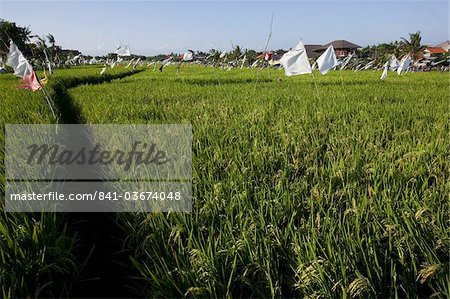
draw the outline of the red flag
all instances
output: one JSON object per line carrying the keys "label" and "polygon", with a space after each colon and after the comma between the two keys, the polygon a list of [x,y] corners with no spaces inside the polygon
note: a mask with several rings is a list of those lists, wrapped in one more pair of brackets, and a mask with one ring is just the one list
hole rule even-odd
{"label": "red flag", "polygon": [[38,80],[36,75],[34,71],[31,71],[33,72],[29,75],[23,77],[22,80],[23,84],[19,86],[19,88],[26,89],[33,91],[36,91],[41,89],[42,87],[41,83]]}

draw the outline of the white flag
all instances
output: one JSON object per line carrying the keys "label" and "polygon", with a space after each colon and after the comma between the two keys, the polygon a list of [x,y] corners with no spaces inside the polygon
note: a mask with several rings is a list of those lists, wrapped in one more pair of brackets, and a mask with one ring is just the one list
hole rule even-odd
{"label": "white flag", "polygon": [[407,56],[403,58],[397,70],[398,75],[400,75],[400,74],[408,69],[410,65],[412,60],[411,59],[409,55],[409,53]]}
{"label": "white flag", "polygon": [[282,65],[285,70],[285,76],[289,76],[312,73],[312,71],[304,45],[301,40],[293,49],[284,54],[280,60],[280,64]]}
{"label": "white flag", "polygon": [[127,44],[128,45],[123,45],[122,47],[122,45],[118,47],[115,53],[120,57],[125,56],[131,56],[130,50],[130,46]]}
{"label": "white flag", "polygon": [[399,64],[399,62],[394,54],[393,54],[391,58],[389,69],[392,71],[394,71],[398,68]]}
{"label": "white flag", "polygon": [[106,64],[105,64],[100,73],[101,76],[103,73],[105,73],[106,69]]}
{"label": "white flag", "polygon": [[130,66],[133,62],[135,58],[134,58],[127,64],[126,68],[129,68]]}
{"label": "white flag", "polygon": [[70,62],[70,63],[75,65],[76,64],[80,61],[78,60],[81,60],[81,54],[79,54],[77,55],[68,61]]}
{"label": "white flag", "polygon": [[133,66],[133,70],[135,70],[136,66],[137,66],[141,59],[140,56],[136,61]]}
{"label": "white flag", "polygon": [[375,60],[372,61],[365,65],[363,69],[366,70],[370,68],[374,64]]}
{"label": "white flag", "polygon": [[190,50],[189,50],[183,54],[182,60],[185,61],[192,61],[193,59],[194,53]]}
{"label": "white flag", "polygon": [[354,53],[353,53],[345,59],[342,64],[340,69],[343,70],[348,64],[353,57],[354,55]]}
{"label": "white flag", "polygon": [[45,50],[44,48],[44,53],[48,69],[51,74],[53,74],[53,71],[51,67],[51,63],[50,62],[46,51]]}
{"label": "white flag", "polygon": [[387,77],[389,65],[390,62],[389,61],[384,64],[384,69],[382,74],[380,78],[382,80],[386,79]]}
{"label": "white flag", "polygon": [[334,49],[332,45],[330,45],[327,49],[317,60],[318,68],[322,75],[325,75],[330,69],[334,68],[337,64],[337,60],[335,54]]}
{"label": "white flag", "polygon": [[32,75],[31,74],[33,70],[32,67],[22,53],[12,41],[11,40],[10,45],[9,53],[8,55],[6,64],[10,66],[14,69],[14,75],[23,78],[26,76]]}
{"label": "white flag", "polygon": [[173,59],[173,57],[168,57],[170,58],[165,59],[162,63],[163,66],[168,65]]}
{"label": "white flag", "polygon": [[241,66],[241,68],[242,70],[246,61],[246,54],[243,58]]}

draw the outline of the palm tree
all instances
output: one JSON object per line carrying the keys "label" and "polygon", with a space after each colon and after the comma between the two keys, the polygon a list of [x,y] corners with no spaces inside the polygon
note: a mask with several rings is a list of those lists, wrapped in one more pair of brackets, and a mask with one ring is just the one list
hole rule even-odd
{"label": "palm tree", "polygon": [[38,48],[45,49],[47,48],[46,40],[45,36],[41,37],[36,35],[37,40],[36,44]]}
{"label": "palm tree", "polygon": [[55,46],[55,39],[53,35],[49,33],[47,36],[47,39],[49,43],[50,43],[52,48],[56,47]]}
{"label": "palm tree", "polygon": [[13,22],[10,22],[0,18],[0,56],[5,56],[9,51],[9,41],[11,38],[18,47],[26,56],[30,55],[28,46],[27,45],[30,39],[31,35],[31,30],[27,27],[22,27],[17,25]]}
{"label": "palm tree", "polygon": [[50,44],[51,45],[49,49],[50,51],[50,57],[53,62],[58,62],[58,55],[60,51],[60,47],[56,45],[56,41],[53,35],[49,33],[47,36],[47,40]]}
{"label": "palm tree", "polygon": [[232,54],[230,58],[232,59],[236,59],[240,57],[242,54],[242,53],[241,49],[239,45],[236,45],[233,50]]}
{"label": "palm tree", "polygon": [[213,62],[211,61],[216,61],[218,60],[220,56],[220,52],[218,50],[214,49],[210,49],[208,52],[209,56],[208,54],[207,60]]}
{"label": "palm tree", "polygon": [[50,56],[49,60],[52,56],[51,55],[52,51],[51,53],[52,48],[47,45],[48,38],[47,36],[43,35],[42,37],[37,35],[35,35],[31,37],[33,37],[37,39],[38,40],[34,43],[35,45],[33,48],[33,56],[39,65],[46,63],[47,63],[47,57],[48,59],[47,53],[48,55],[50,51]]}
{"label": "palm tree", "polygon": [[401,37],[402,41],[400,47],[402,54],[410,54],[411,56],[414,60],[419,59],[422,57],[423,53],[422,53],[424,48],[421,44],[421,39],[422,39],[420,31],[415,32],[417,33],[410,33],[409,36],[409,40],[405,38]]}

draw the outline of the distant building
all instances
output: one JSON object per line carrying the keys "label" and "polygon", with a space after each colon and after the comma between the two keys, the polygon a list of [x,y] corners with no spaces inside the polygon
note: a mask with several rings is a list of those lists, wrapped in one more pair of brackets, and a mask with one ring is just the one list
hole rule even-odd
{"label": "distant building", "polygon": [[[308,44],[304,45],[307,53],[308,58],[317,58],[321,54],[331,45],[334,47],[336,56],[339,58],[349,56],[347,55],[354,53],[358,49],[362,48],[362,47],[353,43],[349,42],[345,40],[336,40],[325,45],[315,44]],[[276,61],[280,59],[287,51],[283,50],[278,50],[273,52],[272,53],[272,59]],[[262,51],[257,54],[257,59],[262,59],[264,55]]]}
{"label": "distant building", "polygon": [[305,45],[306,53],[307,51],[307,56],[310,58],[315,58],[320,55],[316,52],[314,50],[321,47],[321,45],[315,44],[307,44],[309,45]]}
{"label": "distant building", "polygon": [[444,49],[440,47],[426,47],[424,51],[424,58],[437,57],[443,56],[442,55],[447,53],[448,52]]}
{"label": "distant building", "polygon": [[61,55],[65,58],[69,57],[71,58],[79,55],[82,54],[81,52],[77,50],[67,49],[62,49],[61,51]]}
{"label": "distant building", "polygon": [[348,56],[348,55],[353,53],[358,49],[362,48],[362,47],[358,45],[345,40],[336,40],[319,47],[318,47],[312,50],[318,54],[319,55],[323,53],[330,45],[332,45],[335,51],[336,57],[340,58]]}
{"label": "distant building", "polygon": [[208,57],[208,54],[204,52],[198,51],[197,51],[195,55],[195,60],[199,61],[203,61],[207,59],[206,58]]}
{"label": "distant building", "polygon": [[272,52],[272,56],[271,58],[275,61],[277,61],[281,59],[282,57],[287,51],[280,49]]}
{"label": "distant building", "polygon": [[450,48],[450,41],[449,40],[445,41],[433,47],[440,48],[444,49],[447,52],[449,52]]}

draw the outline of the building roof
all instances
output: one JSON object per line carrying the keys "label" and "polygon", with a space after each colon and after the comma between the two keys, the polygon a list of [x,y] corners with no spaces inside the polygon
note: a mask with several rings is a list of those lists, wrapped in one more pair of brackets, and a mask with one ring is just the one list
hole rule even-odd
{"label": "building roof", "polygon": [[442,54],[447,53],[447,51],[440,47],[427,47],[426,50],[433,54]]}
{"label": "building roof", "polygon": [[441,48],[447,51],[448,52],[450,48],[450,41],[449,40],[445,41],[433,47]]}
{"label": "building roof", "polygon": [[305,45],[306,53],[307,51],[307,56],[310,58],[314,58],[319,55],[318,53],[314,52],[314,50],[320,47],[321,47],[321,45],[313,44],[307,44],[309,45]]}
{"label": "building roof", "polygon": [[314,49],[315,50],[325,50],[331,45],[332,45],[334,49],[352,49],[363,48],[360,46],[345,40],[336,40]]}

